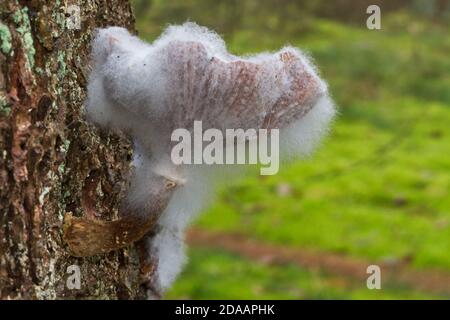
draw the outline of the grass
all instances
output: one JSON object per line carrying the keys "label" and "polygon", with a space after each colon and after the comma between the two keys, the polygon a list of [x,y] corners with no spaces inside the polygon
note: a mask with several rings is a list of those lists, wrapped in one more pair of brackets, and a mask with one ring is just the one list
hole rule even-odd
{"label": "grass", "polygon": [[[196,225],[212,230],[238,232],[270,243],[337,253],[378,261],[408,261],[413,267],[425,270],[438,269],[450,272],[450,70],[450,35],[448,30],[402,12],[383,17],[383,30],[372,31],[327,20],[311,19],[307,32],[297,35],[264,33],[255,29],[238,30],[227,38],[230,51],[239,54],[278,49],[287,42],[305,49],[320,67],[321,74],[327,80],[340,112],[331,134],[313,158],[283,166],[277,176],[263,177],[255,174],[222,191],[218,199],[207,211]],[[407,288],[390,288],[379,291],[368,291],[363,284],[349,283],[340,278],[300,269],[293,266],[266,266],[225,253],[193,249],[187,269],[171,292],[168,298],[307,298],[357,298],[434,298],[425,292],[416,292]],[[141,20],[138,24],[149,41],[154,38],[157,28],[145,27]],[[279,193],[280,185],[289,192]]]}
{"label": "grass", "polygon": [[357,283],[345,278],[323,274],[317,271],[311,271],[299,270],[296,266],[286,265],[269,266],[259,262],[246,260],[234,255],[224,252],[199,249],[190,251],[191,262],[174,287],[167,295],[167,299],[276,299],[438,299],[443,297],[418,292],[405,287],[401,288],[384,287],[380,290],[368,290],[365,283]]}

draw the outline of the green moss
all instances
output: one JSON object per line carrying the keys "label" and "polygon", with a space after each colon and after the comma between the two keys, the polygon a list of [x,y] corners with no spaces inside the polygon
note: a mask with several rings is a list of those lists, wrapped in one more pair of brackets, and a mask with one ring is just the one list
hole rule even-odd
{"label": "green moss", "polygon": [[53,11],[51,15],[53,23],[54,21],[57,27],[58,25],[58,28],[53,28],[52,32],[52,36],[55,37],[59,37],[61,34],[61,32],[64,32],[66,23],[65,8],[66,7],[61,7],[61,5],[60,1],[55,1]]}
{"label": "green moss", "polygon": [[0,96],[0,113],[2,113],[8,115],[10,114],[11,108],[5,96]]}
{"label": "green moss", "polygon": [[62,175],[64,174],[65,170],[65,164],[63,163],[59,165],[58,168],[58,172]]}
{"label": "green moss", "polygon": [[2,52],[6,55],[9,55],[12,49],[11,36],[9,29],[7,26],[0,22],[0,37],[1,43],[0,48]]}
{"label": "green moss", "polygon": [[24,48],[27,59],[28,64],[30,68],[34,68],[34,60],[35,50],[31,31],[31,27],[29,18],[28,13],[28,9],[29,8],[25,7],[20,10],[16,11],[13,16],[13,20],[17,27],[17,31],[21,35],[22,39],[22,43]]}
{"label": "green moss", "polygon": [[64,78],[67,72],[67,70],[65,60],[65,55],[63,51],[59,51],[57,56],[58,68],[58,77],[60,80]]}
{"label": "green moss", "polygon": [[70,146],[71,141],[67,139],[66,139],[60,147],[60,151],[64,153],[68,153],[67,152]]}

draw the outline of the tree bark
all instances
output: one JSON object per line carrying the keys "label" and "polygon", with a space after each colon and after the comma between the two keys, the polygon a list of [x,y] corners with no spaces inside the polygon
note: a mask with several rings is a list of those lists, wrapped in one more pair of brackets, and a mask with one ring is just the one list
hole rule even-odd
{"label": "tree bark", "polygon": [[[127,184],[130,168],[131,151],[129,143],[125,138],[100,131],[85,122],[82,107],[89,68],[90,41],[95,28],[111,25],[124,26],[134,32],[134,20],[130,3],[122,0],[103,0],[29,1],[2,0],[0,4],[0,250],[0,299],[127,299],[144,298],[144,292],[140,287],[139,252],[133,247],[88,258],[71,257],[62,239],[64,215],[70,211],[74,216],[110,220],[117,219],[119,206]],[[67,9],[71,4],[80,7],[81,29],[69,28]],[[70,289],[66,282],[72,274],[69,266],[79,266],[81,278],[81,289]]]}

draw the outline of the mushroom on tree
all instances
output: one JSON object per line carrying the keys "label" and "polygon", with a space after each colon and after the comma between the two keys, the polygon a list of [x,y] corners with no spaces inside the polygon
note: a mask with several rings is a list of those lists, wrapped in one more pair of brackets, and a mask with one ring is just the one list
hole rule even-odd
{"label": "mushroom on tree", "polygon": [[114,27],[99,30],[93,44],[93,68],[89,81],[86,107],[88,119],[105,128],[127,133],[134,142],[134,171],[127,197],[124,201],[121,220],[107,222],[67,216],[65,239],[74,255],[87,256],[120,248],[140,239],[140,247],[147,253],[143,260],[143,269],[151,275],[148,286],[150,296],[159,297],[172,283],[184,263],[183,240],[185,227],[203,208],[216,184],[224,169],[228,180],[230,166],[210,165],[176,165],[171,160],[171,151],[174,144],[171,140],[172,132],[178,128],[193,130],[194,121],[201,121],[204,129],[215,128],[225,133],[225,129],[279,129],[281,154],[284,159],[310,153],[328,127],[335,113],[325,82],[320,79],[310,61],[296,48],[286,47],[275,53],[265,53],[243,58],[228,53],[222,39],[216,34],[193,23],[186,23],[180,26],[171,26],[152,44],[145,43],[122,28]]}

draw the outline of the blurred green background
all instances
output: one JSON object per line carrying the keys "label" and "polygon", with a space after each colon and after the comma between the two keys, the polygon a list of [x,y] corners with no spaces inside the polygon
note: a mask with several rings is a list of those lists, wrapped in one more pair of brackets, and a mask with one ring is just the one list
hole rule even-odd
{"label": "blurred green background", "polygon": [[[139,35],[152,42],[167,25],[189,20],[211,28],[223,36],[230,51],[236,55],[276,50],[286,44],[297,46],[311,55],[319,67],[322,77],[327,80],[340,112],[331,134],[312,158],[282,167],[276,176],[254,175],[243,179],[221,192],[217,200],[195,225],[190,237],[189,263],[167,298],[247,299],[365,299],[450,298],[450,0],[358,1],[216,0],[134,0]],[[367,290],[365,268],[370,264],[382,265],[382,290]],[[367,30],[366,25],[366,7],[377,3],[381,9],[382,30]]]}

